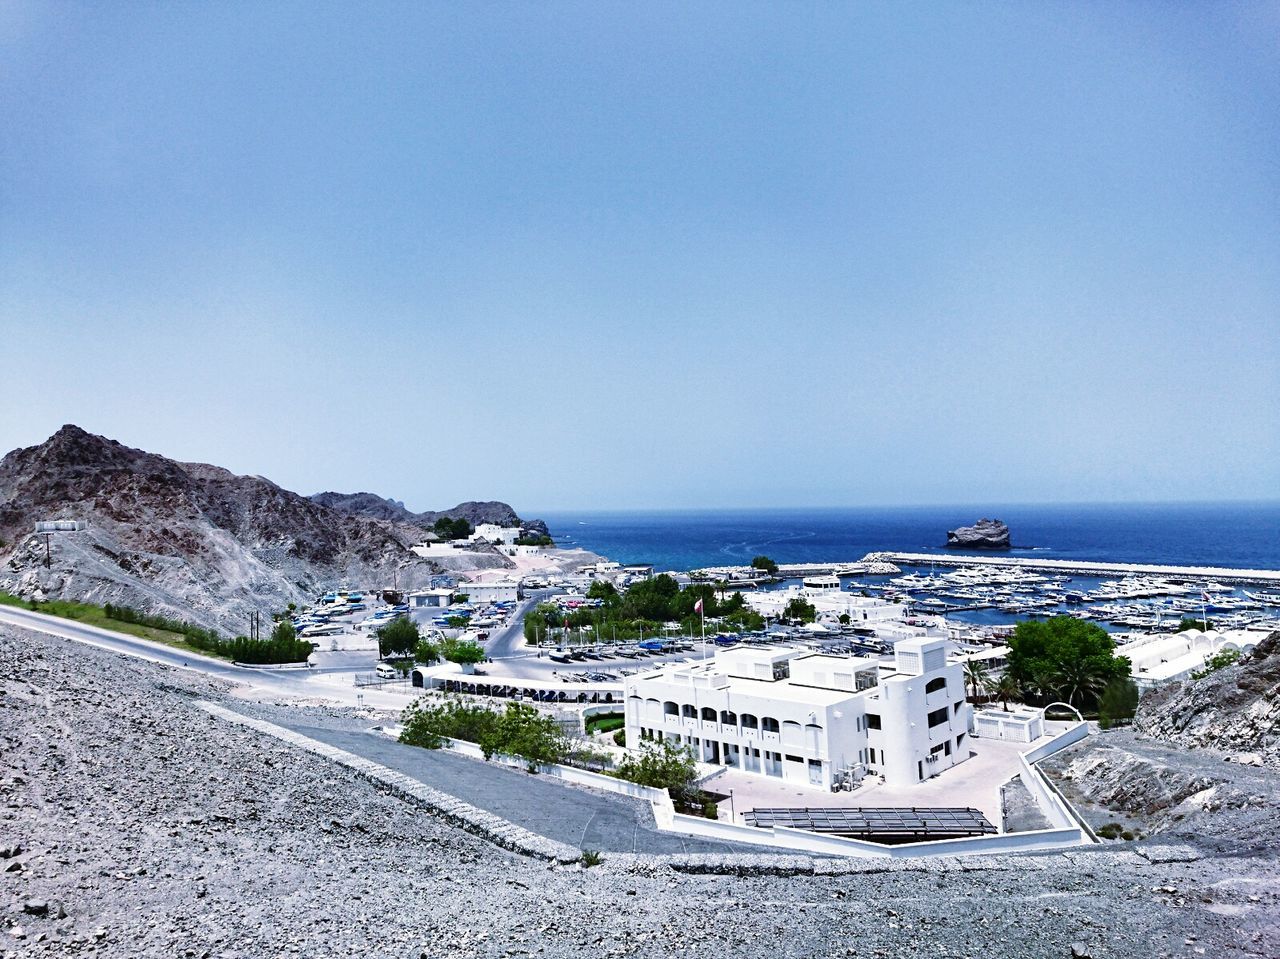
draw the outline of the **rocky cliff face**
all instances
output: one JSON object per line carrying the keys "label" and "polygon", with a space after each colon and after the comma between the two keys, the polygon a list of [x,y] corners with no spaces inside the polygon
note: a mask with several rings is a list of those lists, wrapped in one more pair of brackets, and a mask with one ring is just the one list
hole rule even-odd
{"label": "rocky cliff face", "polygon": [[1280,632],[1270,634],[1234,664],[1222,668],[1201,679],[1172,684],[1153,690],[1142,698],[1134,723],[1135,731],[1174,746],[1195,749],[1211,749],[1226,753],[1239,762],[1264,765],[1280,771]]}
{"label": "rocky cliff face", "polygon": [[[243,632],[250,611],[271,612],[291,602],[310,602],[316,592],[344,584],[368,588],[397,581],[401,588],[426,582],[434,567],[407,551],[421,531],[404,523],[344,513],[282,488],[259,476],[238,476],[216,466],[178,463],[66,425],[42,445],[13,451],[0,460],[0,541],[0,589],[28,597],[121,603],[211,626],[229,633]],[[35,521],[62,517],[87,521],[88,530],[55,534],[51,568],[44,567],[44,541],[32,533]]]}
{"label": "rocky cliff face", "polygon": [[1176,834],[1195,841],[1226,841],[1273,848],[1280,845],[1274,826],[1274,810],[1280,801],[1280,633],[1273,633],[1241,660],[1202,679],[1172,684],[1146,694],[1142,699],[1132,728],[1105,732],[1047,761],[1043,767],[1055,775],[1074,801],[1099,807],[1098,822],[1120,815],[1143,831]]}
{"label": "rocky cliff face", "polygon": [[946,546],[950,548],[979,549],[1010,549],[1010,536],[1008,526],[999,520],[983,518],[973,525],[956,529],[948,532]]}

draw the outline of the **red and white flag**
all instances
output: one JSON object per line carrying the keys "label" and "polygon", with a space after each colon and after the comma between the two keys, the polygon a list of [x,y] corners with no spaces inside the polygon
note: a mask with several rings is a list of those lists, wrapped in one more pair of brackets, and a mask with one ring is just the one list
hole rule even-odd
{"label": "red and white flag", "polygon": [[704,608],[703,603],[703,599],[700,598],[696,603],[693,610],[697,613],[702,613]]}

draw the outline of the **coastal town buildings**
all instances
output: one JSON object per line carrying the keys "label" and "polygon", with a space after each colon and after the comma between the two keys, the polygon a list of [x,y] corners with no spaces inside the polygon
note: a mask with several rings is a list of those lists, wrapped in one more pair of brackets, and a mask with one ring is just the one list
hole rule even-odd
{"label": "coastal town buildings", "polygon": [[700,762],[727,766],[813,788],[828,789],[844,777],[878,772],[892,786],[919,783],[968,758],[972,711],[964,694],[962,667],[947,662],[946,639],[915,639],[898,642],[891,661],[823,654],[769,645],[719,651],[711,661],[670,664],[625,680],[627,742],[666,740],[691,747]]}
{"label": "coastal town buildings", "polygon": [[1268,634],[1268,630],[1219,630],[1186,630],[1172,634],[1156,634],[1131,641],[1118,649],[1117,653],[1129,658],[1132,665],[1131,677],[1141,691],[1186,678],[1203,667],[1210,657],[1228,650],[1244,653],[1250,652]]}

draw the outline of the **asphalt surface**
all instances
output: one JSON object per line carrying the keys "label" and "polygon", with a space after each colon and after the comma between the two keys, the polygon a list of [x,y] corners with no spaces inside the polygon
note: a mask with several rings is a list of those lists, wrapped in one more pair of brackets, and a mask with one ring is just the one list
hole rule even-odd
{"label": "asphalt surface", "polygon": [[658,831],[646,804],[640,800],[598,792],[442,750],[430,750],[401,744],[384,735],[361,729],[343,729],[309,724],[305,716],[294,719],[282,710],[273,710],[263,718],[296,732],[386,766],[545,837],[579,848],[601,851],[649,853],[702,853],[761,852],[760,847],[688,837]]}

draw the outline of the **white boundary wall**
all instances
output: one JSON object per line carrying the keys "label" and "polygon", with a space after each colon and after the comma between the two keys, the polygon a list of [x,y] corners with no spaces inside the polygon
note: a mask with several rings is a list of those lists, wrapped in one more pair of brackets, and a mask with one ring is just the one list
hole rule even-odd
{"label": "white boundary wall", "polygon": [[[922,842],[891,846],[784,827],[761,828],[734,824],[677,813],[666,791],[563,765],[543,764],[537,772],[575,784],[650,801],[658,830],[779,850],[851,857],[901,859],[929,857],[993,854],[1061,849],[1092,843],[1094,838],[1081,827],[1064,801],[1053,791],[1033,764],[1088,736],[1088,723],[1080,722],[1048,741],[1018,756],[1023,780],[1054,828],[1042,830]],[[482,749],[473,743],[451,740],[448,749],[470,757],[483,759]],[[495,755],[494,760],[524,769],[529,764],[518,758]]]}

